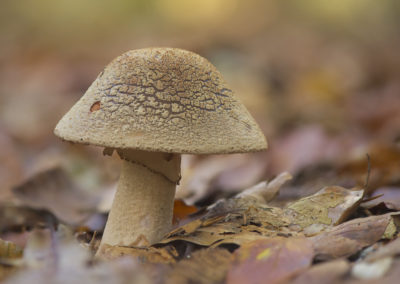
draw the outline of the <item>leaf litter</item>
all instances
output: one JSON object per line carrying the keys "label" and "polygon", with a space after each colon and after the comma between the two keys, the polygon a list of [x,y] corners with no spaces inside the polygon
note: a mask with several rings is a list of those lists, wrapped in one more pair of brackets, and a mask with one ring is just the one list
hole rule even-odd
{"label": "leaf litter", "polygon": [[[213,204],[203,209],[187,205],[181,200],[175,201],[174,222],[176,227],[157,244],[150,247],[138,247],[104,246],[100,257],[95,257],[99,236],[89,228],[78,227],[96,214],[101,198],[93,198],[73,183],[61,168],[53,168],[36,176],[12,190],[18,205],[10,204],[2,207],[2,236],[10,240],[1,240],[1,279],[8,279],[6,283],[16,283],[34,279],[43,283],[66,283],[80,279],[90,283],[108,271],[106,279],[118,282],[128,275],[145,283],[187,283],[193,281],[199,283],[261,283],[267,280],[271,283],[285,282],[304,283],[308,278],[316,283],[323,277],[324,271],[331,270],[330,277],[332,282],[350,276],[354,279],[381,277],[388,274],[396,264],[396,258],[400,253],[396,240],[400,224],[394,207],[385,206],[387,214],[371,216],[369,212],[381,202],[380,198],[363,203],[365,189],[358,187],[347,189],[340,186],[327,186],[313,194],[288,203],[280,207],[269,205],[279,194],[279,190],[293,177],[285,171],[270,181],[261,182],[238,193],[232,197],[218,200]],[[68,198],[68,205],[58,206],[63,198]],[[374,251],[368,253],[367,249],[380,244]],[[22,234],[26,235],[24,242],[17,238]],[[83,233],[87,238],[76,238]]]}
{"label": "leaf litter", "polygon": [[[279,193],[279,189],[292,178],[286,171],[269,182],[265,181],[248,188],[230,198],[222,199],[203,209],[188,205],[177,199],[175,211],[176,228],[157,244],[150,247],[135,247],[105,246],[100,257],[94,258],[99,238],[88,229],[83,231],[93,237],[78,241],[74,238],[78,232],[77,225],[96,213],[95,209],[100,199],[88,197],[68,179],[59,167],[36,176],[22,185],[14,188],[13,192],[21,205],[9,205],[3,208],[3,217],[2,232],[11,241],[1,241],[2,277],[7,278],[9,283],[24,282],[28,278],[47,283],[67,283],[78,277],[90,282],[104,274],[98,271],[100,266],[111,273],[107,278],[117,282],[128,275],[149,283],[160,281],[167,283],[186,283],[193,281],[200,283],[261,283],[267,279],[271,283],[285,282],[304,283],[305,279],[321,279],[326,268],[332,267],[332,281],[343,278],[351,269],[351,276],[358,279],[365,269],[376,271],[369,277],[382,276],[388,273],[400,251],[397,247],[396,237],[399,231],[398,215],[394,212],[376,216],[363,216],[356,219],[350,217],[361,213],[371,207],[361,206],[365,191],[359,187],[348,189],[338,186],[328,186],[313,194],[279,207],[268,205]],[[350,261],[367,248],[388,241],[390,242],[352,265]],[[65,207],[47,207],[46,204],[58,204],[69,189],[72,194],[71,203],[75,206]],[[27,230],[27,241],[20,246],[12,242],[13,238]],[[125,271],[128,264],[135,268],[130,271]],[[58,193],[46,196],[46,191]],[[14,229],[14,236],[6,233]],[[36,219],[32,219],[33,214],[38,214]],[[321,264],[312,265],[316,261]]]}

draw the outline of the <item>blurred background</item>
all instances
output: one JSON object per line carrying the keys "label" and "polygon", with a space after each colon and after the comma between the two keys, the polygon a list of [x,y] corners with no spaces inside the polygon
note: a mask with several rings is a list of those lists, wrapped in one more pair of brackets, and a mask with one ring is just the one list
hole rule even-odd
{"label": "blurred background", "polygon": [[[96,197],[105,194],[101,204],[107,210],[119,173],[118,157],[104,157],[101,149],[62,142],[53,135],[53,129],[58,121],[83,94],[105,65],[126,50],[155,46],[167,46],[183,48],[196,52],[210,60],[221,72],[238,97],[247,107],[262,129],[269,142],[269,149],[264,153],[225,156],[185,157],[183,165],[183,179],[177,195],[192,204],[208,204],[219,196],[230,195],[259,181],[288,170],[298,180],[307,173],[335,168],[330,180],[324,179],[323,184],[338,183],[354,186],[361,183],[366,176],[365,154],[369,153],[374,162],[385,156],[383,162],[392,161],[399,168],[400,112],[400,3],[396,0],[338,0],[334,1],[314,0],[295,1],[263,0],[113,0],[57,0],[1,0],[0,12],[0,200],[12,199],[11,189],[39,173],[59,166],[81,189]],[[350,169],[360,174],[348,179],[337,178],[352,162]]]}

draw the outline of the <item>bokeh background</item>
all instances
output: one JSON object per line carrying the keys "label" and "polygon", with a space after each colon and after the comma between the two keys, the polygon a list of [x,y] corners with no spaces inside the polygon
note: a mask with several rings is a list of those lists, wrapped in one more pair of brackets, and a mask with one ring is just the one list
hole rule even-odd
{"label": "bokeh background", "polygon": [[[342,169],[348,161],[357,157],[365,161],[365,153],[369,153],[375,160],[385,154],[390,156],[397,152],[400,137],[400,3],[396,0],[341,0],[331,1],[319,0],[289,1],[269,0],[113,0],[56,0],[1,0],[0,8],[0,200],[12,198],[11,189],[36,174],[55,167],[61,167],[83,189],[94,194],[112,191],[118,178],[119,168],[118,157],[102,157],[102,149],[65,143],[57,139],[52,132],[59,119],[82,95],[104,66],[114,58],[127,50],[153,46],[170,46],[191,50],[207,58],[219,69],[238,97],[244,103],[260,125],[269,142],[269,149],[264,153],[225,156],[185,157],[183,180],[177,195],[190,203],[201,204],[216,198],[224,192],[232,193],[284,171],[298,176],[308,168],[337,165]],[[366,167],[360,166],[360,177],[340,182],[356,185],[365,177]],[[104,200],[111,200],[111,194]]]}

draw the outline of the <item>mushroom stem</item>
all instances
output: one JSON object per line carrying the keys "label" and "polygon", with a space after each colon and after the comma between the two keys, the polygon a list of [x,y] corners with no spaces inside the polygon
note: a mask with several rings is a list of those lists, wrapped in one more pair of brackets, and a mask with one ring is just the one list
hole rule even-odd
{"label": "mushroom stem", "polygon": [[100,247],[105,244],[112,245],[135,246],[144,246],[155,243],[160,240],[171,228],[173,213],[174,198],[176,185],[180,178],[180,155],[176,154],[159,153],[131,150],[117,150],[123,161],[122,169],[118,187],[104,232]]}

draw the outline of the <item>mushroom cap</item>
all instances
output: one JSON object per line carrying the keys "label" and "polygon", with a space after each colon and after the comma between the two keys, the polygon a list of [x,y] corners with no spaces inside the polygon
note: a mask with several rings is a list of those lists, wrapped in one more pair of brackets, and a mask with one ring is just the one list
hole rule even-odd
{"label": "mushroom cap", "polygon": [[83,96],[57,124],[54,133],[63,140],[112,148],[131,149],[159,152],[205,154],[253,152],[267,149],[267,143],[257,124],[242,104],[236,99],[219,72],[208,60],[194,53],[185,50],[173,48],[147,48],[126,52],[112,61],[98,76]]}

